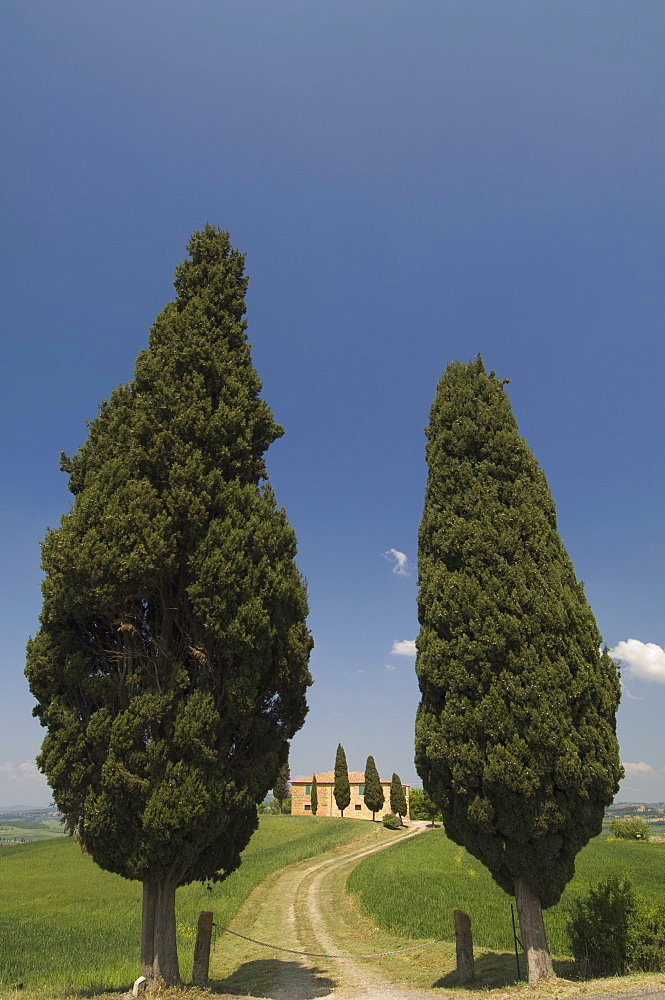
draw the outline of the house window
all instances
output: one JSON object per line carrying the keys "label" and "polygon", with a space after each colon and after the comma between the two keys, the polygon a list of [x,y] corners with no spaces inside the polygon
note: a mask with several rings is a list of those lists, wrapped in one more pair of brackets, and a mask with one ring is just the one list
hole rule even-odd
{"label": "house window", "polygon": [[311,793],[311,784],[306,784],[305,787],[305,795],[310,795]]}
{"label": "house window", "polygon": [[360,785],[358,785],[358,794],[360,795],[364,795],[364,784]]}
{"label": "house window", "polygon": [[356,804],[354,808],[355,808],[356,811],[360,811],[362,807],[361,808],[361,804]]}
{"label": "house window", "polygon": [[304,810],[307,811],[307,810],[311,810],[311,805],[309,804],[305,804],[304,806]]}

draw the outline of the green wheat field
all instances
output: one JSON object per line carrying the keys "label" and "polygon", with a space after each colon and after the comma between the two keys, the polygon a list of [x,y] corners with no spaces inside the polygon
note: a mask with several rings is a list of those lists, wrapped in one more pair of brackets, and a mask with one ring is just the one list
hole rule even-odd
{"label": "green wheat field", "polygon": [[[363,911],[380,925],[408,937],[439,939],[453,934],[453,909],[461,909],[471,916],[474,945],[508,952],[514,947],[509,896],[498,887],[482,864],[447,838],[442,829],[435,829],[366,859],[352,871],[346,887],[359,898]],[[566,908],[572,896],[580,895],[613,872],[630,875],[639,894],[646,900],[665,905],[665,843],[646,843],[609,840],[601,835],[590,842],[577,856],[575,877],[567,887],[560,903],[545,912],[545,921],[551,952],[561,958],[570,954],[566,925]]]}

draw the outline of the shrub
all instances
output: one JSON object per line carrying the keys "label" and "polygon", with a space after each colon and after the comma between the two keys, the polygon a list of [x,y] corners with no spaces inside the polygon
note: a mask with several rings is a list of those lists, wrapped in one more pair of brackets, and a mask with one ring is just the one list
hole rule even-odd
{"label": "shrub", "polygon": [[393,813],[385,813],[382,820],[384,827],[393,830],[398,830],[401,826],[401,822],[399,817]]}
{"label": "shrub", "polygon": [[627,963],[627,933],[629,917],[636,910],[636,900],[630,879],[611,876],[589,891],[586,897],[571,900],[568,922],[568,929],[573,957],[580,966],[582,975],[588,976],[602,974],[623,974]]}
{"label": "shrub", "polygon": [[640,904],[635,915],[635,919],[630,922],[628,930],[628,971],[654,972],[663,971],[665,967],[665,908],[656,906]]}
{"label": "shrub", "polygon": [[414,788],[410,790],[409,807],[410,815],[412,819],[421,820],[427,820],[432,824],[436,821],[442,822],[441,813],[437,806],[423,790],[419,788]]}
{"label": "shrub", "polygon": [[589,890],[587,896],[571,901],[568,917],[568,928],[573,956],[584,976],[623,974],[636,971],[661,971],[665,966],[665,908],[643,904],[639,899],[629,878],[613,875]]}
{"label": "shrub", "polygon": [[630,817],[625,819],[616,819],[610,825],[611,835],[618,839],[638,840],[649,841],[649,825],[646,820],[635,817]]}

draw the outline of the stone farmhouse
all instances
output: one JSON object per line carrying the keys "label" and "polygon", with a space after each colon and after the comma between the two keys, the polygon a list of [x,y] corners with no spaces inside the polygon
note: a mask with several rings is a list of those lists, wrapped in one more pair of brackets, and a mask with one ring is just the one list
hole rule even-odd
{"label": "stone farmhouse", "polygon": [[[340,817],[341,813],[336,804],[333,793],[334,785],[334,770],[316,774],[318,803],[316,816]],[[372,813],[364,803],[364,772],[350,772],[348,774],[351,796],[349,805],[344,811],[344,817],[372,820]],[[297,815],[311,815],[311,794],[312,776],[304,778],[291,779],[292,793],[291,813]],[[390,811],[390,791],[391,781],[380,778],[384,793],[384,808],[376,814],[378,820],[383,814]],[[407,819],[409,815],[409,803],[410,785],[403,785],[407,803]]]}

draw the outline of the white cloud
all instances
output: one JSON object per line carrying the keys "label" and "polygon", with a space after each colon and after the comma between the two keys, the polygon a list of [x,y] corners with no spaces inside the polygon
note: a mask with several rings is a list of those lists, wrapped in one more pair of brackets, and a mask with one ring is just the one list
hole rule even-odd
{"label": "white cloud", "polygon": [[396,670],[397,669],[395,665],[391,664],[386,664],[385,667],[386,671],[390,671],[391,672]]}
{"label": "white cloud", "polygon": [[395,548],[391,548],[381,555],[388,560],[394,560],[394,564],[392,570],[393,574],[406,576],[410,576],[409,563],[406,555]]}
{"label": "white cloud", "polygon": [[404,640],[394,640],[390,653],[395,655],[412,656],[416,656],[417,653],[415,640],[404,639]]}
{"label": "white cloud", "polygon": [[626,762],[622,762],[627,776],[654,776],[658,773],[650,764],[643,762],[634,763]]}
{"label": "white cloud", "polygon": [[621,783],[617,799],[618,802],[660,802],[665,801],[665,770],[656,768],[643,761],[638,762],[622,762],[625,770],[625,778]]}
{"label": "white cloud", "polygon": [[620,642],[609,651],[611,656],[627,664],[627,673],[630,677],[665,684],[665,649],[654,643],[644,643],[635,639],[628,639]]}
{"label": "white cloud", "polygon": [[364,674],[367,672],[364,670],[365,669],[359,668],[355,670],[356,674]]}
{"label": "white cloud", "polygon": [[12,763],[6,762],[0,765],[0,777],[7,781],[15,782],[22,781],[36,782],[40,784],[46,785],[46,778],[39,771],[36,765],[33,761],[26,761],[19,764],[17,769]]}
{"label": "white cloud", "polygon": [[622,696],[626,697],[630,700],[644,700],[643,696],[636,695],[631,692],[621,678],[621,684]]}
{"label": "white cloud", "polygon": [[34,762],[26,761],[19,765],[20,778],[25,780],[34,781],[42,784],[46,784],[46,778],[38,769]]}

